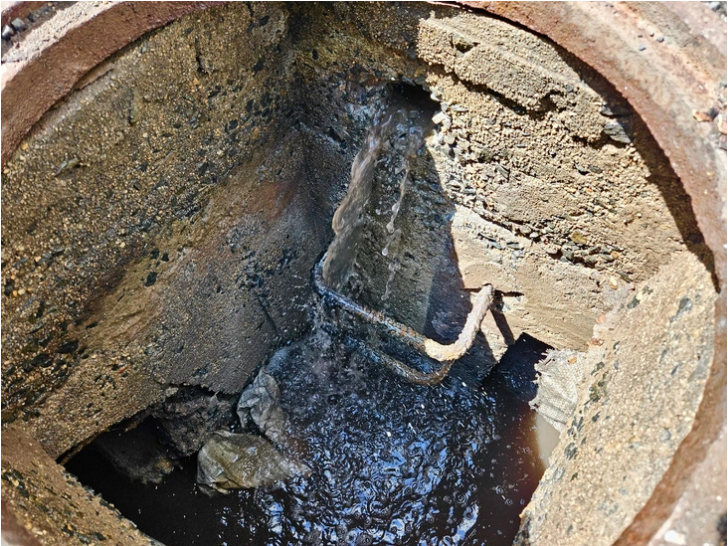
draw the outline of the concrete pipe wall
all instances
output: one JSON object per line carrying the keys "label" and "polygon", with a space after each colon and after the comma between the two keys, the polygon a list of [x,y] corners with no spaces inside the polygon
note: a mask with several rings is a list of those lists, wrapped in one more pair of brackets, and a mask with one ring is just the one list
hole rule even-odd
{"label": "concrete pipe wall", "polygon": [[[524,331],[558,349],[579,351],[587,373],[579,387],[579,402],[532,500],[522,514],[520,544],[717,544],[725,530],[726,406],[725,300],[726,30],[720,16],[701,3],[466,3],[309,4],[178,2],[100,4],[16,2],[3,7],[2,93],[2,264],[3,304],[2,459],[3,540],[10,544],[64,544],[73,539],[148,543],[147,537],[67,474],[55,461],[109,428],[191,385],[223,393],[236,393],[272,351],[309,328],[311,267],[332,239],[331,218],[346,192],[350,165],[370,126],[376,104],[391,84],[422,88],[439,106],[436,135],[428,145],[434,177],[453,211],[448,230],[465,288],[491,282],[503,295],[507,333],[490,317],[480,325],[497,357]],[[435,268],[415,255],[423,270]],[[430,282],[415,287],[427,294]]]}

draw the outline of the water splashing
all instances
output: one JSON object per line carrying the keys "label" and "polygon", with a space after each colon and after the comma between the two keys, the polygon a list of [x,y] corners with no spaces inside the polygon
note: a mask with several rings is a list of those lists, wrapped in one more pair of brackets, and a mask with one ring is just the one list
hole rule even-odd
{"label": "water splashing", "polygon": [[[424,143],[425,125],[430,123],[429,117],[416,109],[411,108],[395,99],[389,106],[377,115],[361,149],[354,159],[351,170],[351,179],[347,194],[334,215],[332,227],[336,236],[329,249],[322,273],[327,284],[338,291],[345,289],[355,265],[362,238],[371,235],[366,232],[366,214],[375,181],[375,169],[383,170],[385,179],[389,182],[398,180],[398,196],[391,208],[391,214],[384,228],[387,235],[379,254],[386,259],[389,276],[381,295],[382,301],[388,300],[392,291],[391,285],[395,275],[401,268],[400,256],[403,230],[395,225],[406,198],[413,160]],[[373,216],[380,216],[381,212],[377,207]],[[382,223],[383,219],[377,219],[376,224]]]}
{"label": "water splashing", "polygon": [[362,232],[363,216],[371,194],[374,168],[382,148],[395,125],[396,109],[390,109],[375,115],[373,126],[367,135],[362,149],[356,155],[351,168],[351,179],[346,196],[336,211],[332,221],[332,227],[336,236],[330,247],[328,256],[324,266],[324,277],[329,285],[338,290],[342,289],[350,274]]}

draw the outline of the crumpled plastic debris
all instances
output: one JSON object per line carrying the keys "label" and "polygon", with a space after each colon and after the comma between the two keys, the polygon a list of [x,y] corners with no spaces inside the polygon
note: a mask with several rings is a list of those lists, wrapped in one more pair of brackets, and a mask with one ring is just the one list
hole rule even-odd
{"label": "crumpled plastic debris", "polygon": [[284,446],[286,435],[286,417],[279,405],[280,391],[276,380],[262,369],[251,385],[244,390],[238,403],[237,412],[243,427],[247,426],[248,421],[250,417],[263,433],[278,446]]}
{"label": "crumpled plastic debris", "polygon": [[535,382],[538,389],[536,397],[529,403],[531,408],[534,409],[559,431],[563,430],[567,422],[573,415],[576,409],[578,401],[578,389],[584,377],[586,362],[586,353],[569,350],[548,350],[544,358],[535,365],[535,369],[539,374]]}
{"label": "crumpled plastic debris", "polygon": [[224,493],[237,489],[245,489],[271,485],[299,475],[306,475],[311,471],[308,467],[280,453],[272,444],[262,437],[250,434],[236,434],[223,430],[215,432],[198,453],[197,483],[203,486]]}
{"label": "crumpled plastic debris", "polygon": [[247,429],[251,419],[264,435],[250,434],[235,434],[225,430],[216,431],[199,452],[197,482],[204,487],[222,492],[236,489],[269,486],[296,476],[309,474],[310,468],[283,452],[291,452],[287,435],[287,418],[279,404],[280,390],[274,377],[262,369],[251,385],[246,388],[239,398],[237,410],[243,429]]}

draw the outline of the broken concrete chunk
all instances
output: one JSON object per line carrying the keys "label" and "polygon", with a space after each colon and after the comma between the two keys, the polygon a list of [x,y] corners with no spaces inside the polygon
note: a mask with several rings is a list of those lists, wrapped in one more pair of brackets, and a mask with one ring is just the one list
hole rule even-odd
{"label": "broken concrete chunk", "polygon": [[248,434],[235,434],[223,430],[215,432],[198,453],[197,484],[225,493],[235,489],[245,489],[272,485],[292,477],[309,474],[310,470],[307,466],[289,458],[277,451],[272,444],[261,437]]}
{"label": "broken concrete chunk", "polygon": [[278,445],[284,445],[286,426],[286,417],[279,405],[280,393],[276,380],[262,369],[254,381],[242,394],[238,403],[237,410],[242,426],[246,427],[249,416],[265,435]]}
{"label": "broken concrete chunk", "polygon": [[578,388],[584,376],[586,353],[569,350],[548,350],[544,359],[535,364],[535,369],[539,374],[535,382],[538,390],[536,396],[529,404],[534,409],[559,431],[563,430],[566,423],[571,417],[576,409],[578,398]]}
{"label": "broken concrete chunk", "polygon": [[623,121],[611,120],[604,124],[603,132],[613,140],[622,143],[627,144],[631,143],[632,139],[628,125]]}

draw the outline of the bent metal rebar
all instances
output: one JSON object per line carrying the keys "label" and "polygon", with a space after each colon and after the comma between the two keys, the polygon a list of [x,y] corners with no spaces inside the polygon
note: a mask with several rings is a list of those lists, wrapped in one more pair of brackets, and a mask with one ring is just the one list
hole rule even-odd
{"label": "bent metal rebar", "polygon": [[443,364],[441,368],[429,373],[416,370],[388,355],[376,352],[359,340],[351,339],[354,345],[373,361],[383,364],[399,375],[411,382],[420,385],[435,385],[442,381],[447,375],[452,365],[468,351],[473,344],[481,323],[492,303],[494,291],[492,284],[485,284],[478,293],[462,330],[456,341],[450,344],[442,344],[425,336],[381,313],[370,309],[327,287],[323,278],[323,264],[326,258],[326,252],[315,266],[313,273],[314,286],[317,292],[327,303],[341,308],[348,313],[380,328],[417,351]]}

